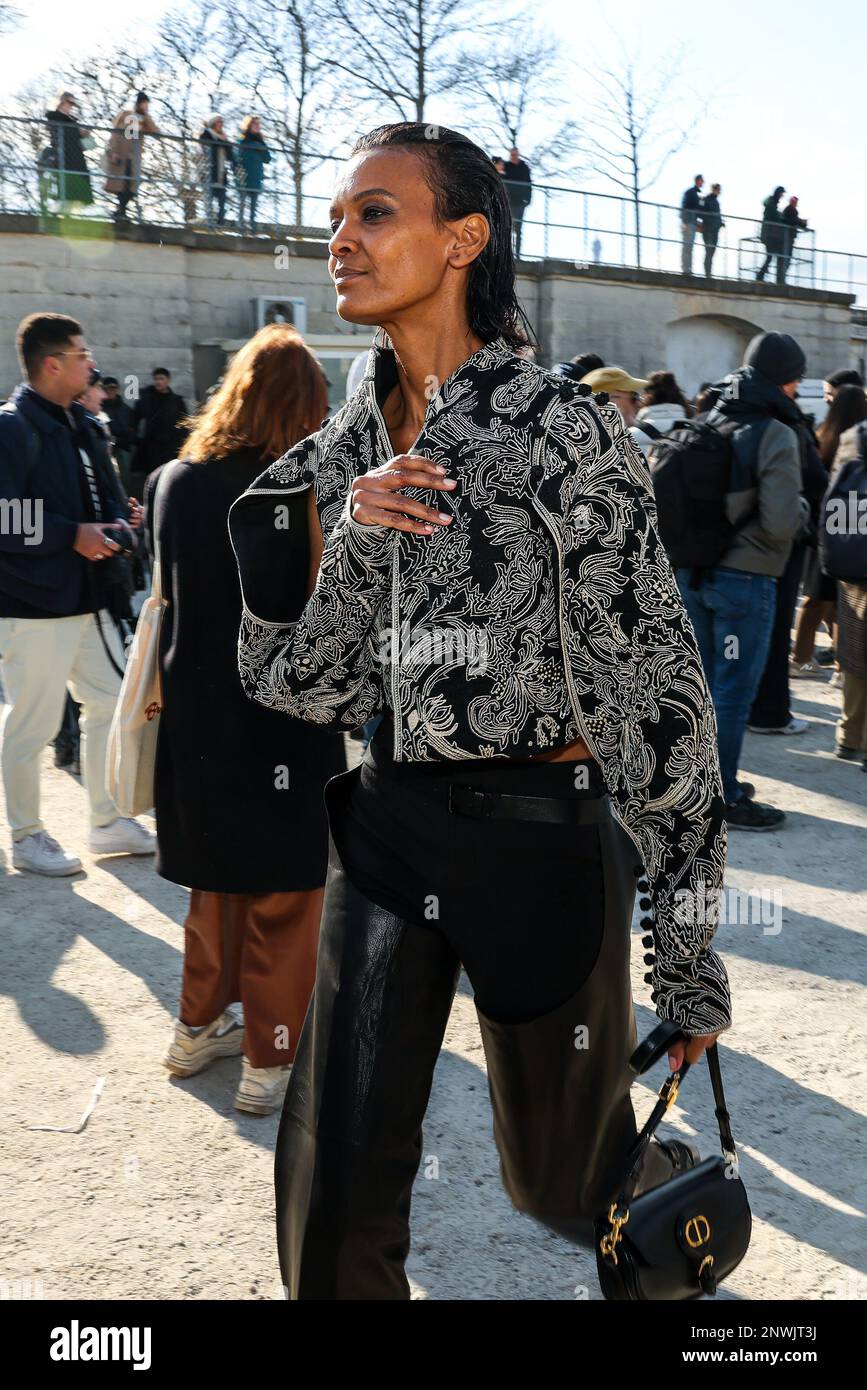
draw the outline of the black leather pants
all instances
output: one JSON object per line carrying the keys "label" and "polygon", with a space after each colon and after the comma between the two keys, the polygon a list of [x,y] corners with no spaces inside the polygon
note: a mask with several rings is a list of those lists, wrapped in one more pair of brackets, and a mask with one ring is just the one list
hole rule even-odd
{"label": "black leather pants", "polygon": [[[278,1240],[282,1277],[290,1300],[409,1299],[404,1263],[408,1253],[411,1192],[422,1154],[422,1122],[462,963],[442,933],[405,919],[372,902],[349,879],[332,838],[314,993],[301,1035],[282,1113],[275,1162]],[[602,1210],[622,1174],[626,1152],[636,1133],[627,1060],[637,1041],[629,976],[630,925],[635,886],[633,845],[610,816],[599,825],[604,873],[604,931],[597,961],[579,989],[559,1007],[525,1023],[498,1023],[477,1010],[485,1053],[502,1182],[515,1207],[582,1245],[592,1246],[592,1218]],[[637,1192],[670,1178],[672,1161],[661,1147],[650,1145]],[[358,772],[331,780],[325,794],[333,828]],[[545,949],[540,931],[527,949]],[[540,886],[540,923],[545,919]]]}

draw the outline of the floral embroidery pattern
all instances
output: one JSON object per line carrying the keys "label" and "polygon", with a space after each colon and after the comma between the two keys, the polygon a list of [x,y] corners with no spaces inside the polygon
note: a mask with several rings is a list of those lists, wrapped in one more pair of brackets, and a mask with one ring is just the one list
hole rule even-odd
{"label": "floral embroidery pattern", "polygon": [[[409,495],[452,509],[452,523],[427,538],[354,522],[347,506],[350,479],[386,460],[388,443],[377,402],[392,366],[389,340],[380,329],[361,385],[337,416],[268,469],[234,505],[229,518],[246,603],[238,647],[242,683],[252,699],[304,719],[337,727],[356,727],[387,706],[394,712],[397,761],[522,757],[584,737],[601,768],[615,815],[635,843],[648,880],[644,925],[652,930],[656,951],[651,976],[657,1012],[693,1034],[725,1030],[732,1019],[724,964],[711,948],[725,863],[726,835],[714,713],[693,633],[659,536],[649,471],[614,407],[597,401],[583,388],[519,357],[501,340],[488,344],[459,367],[431,400],[415,451],[444,465],[460,486],[450,495],[409,488]],[[276,612],[283,539],[268,521],[274,496],[313,485],[326,543],[316,588],[301,614]],[[418,638],[444,630],[485,636],[485,662],[382,660],[384,636],[403,629],[413,633],[413,653],[429,650]],[[684,896],[703,905],[701,920],[683,910]]]}

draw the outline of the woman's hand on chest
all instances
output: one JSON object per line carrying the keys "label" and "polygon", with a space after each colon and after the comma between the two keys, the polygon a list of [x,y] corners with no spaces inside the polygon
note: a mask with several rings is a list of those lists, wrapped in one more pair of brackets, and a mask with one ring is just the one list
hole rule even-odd
{"label": "woman's hand on chest", "polygon": [[415,488],[450,491],[457,486],[456,480],[448,478],[443,467],[419,456],[400,454],[378,467],[353,479],[350,490],[350,513],[355,522],[367,525],[384,525],[397,530],[428,536],[439,527],[449,525],[452,516],[405,495],[402,489]]}

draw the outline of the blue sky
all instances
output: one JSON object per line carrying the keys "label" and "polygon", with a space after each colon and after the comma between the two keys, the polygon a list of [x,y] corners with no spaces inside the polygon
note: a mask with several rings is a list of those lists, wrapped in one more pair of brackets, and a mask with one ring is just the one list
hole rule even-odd
{"label": "blue sky", "polygon": [[[686,85],[712,94],[712,111],[646,197],[674,203],[697,171],[724,184],[723,207],[733,214],[756,215],[762,199],[777,182],[796,194],[821,246],[867,254],[866,200],[860,182],[864,112],[860,76],[867,47],[867,6],[831,0],[819,7],[807,0],[730,0],[724,5],[685,0],[619,0],[616,7],[593,0],[576,7],[573,0],[533,0],[527,12],[545,19],[561,38],[563,53],[581,65],[616,54],[610,26],[640,55],[639,68],[650,74],[665,68],[681,42],[691,50],[684,74]],[[169,5],[162,0],[88,0],[84,7],[59,0],[18,0],[29,11],[21,32],[3,38],[0,110],[12,112],[15,88],[58,63],[65,51],[84,55],[106,36],[150,28]],[[581,121],[583,79],[576,75],[568,85],[575,100],[569,114]],[[447,112],[435,111],[432,119],[447,119]]]}

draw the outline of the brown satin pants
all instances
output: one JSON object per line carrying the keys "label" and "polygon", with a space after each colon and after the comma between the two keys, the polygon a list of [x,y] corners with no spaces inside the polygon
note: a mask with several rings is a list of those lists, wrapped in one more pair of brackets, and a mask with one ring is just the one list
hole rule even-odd
{"label": "brown satin pants", "polygon": [[185,946],[179,1019],[192,1028],[212,1023],[230,1003],[242,1002],[245,1027],[244,1055],[255,1069],[293,1063],[298,1040],[314,984],[323,889],[301,892],[280,892],[251,895],[192,890],[188,914],[184,925]]}

